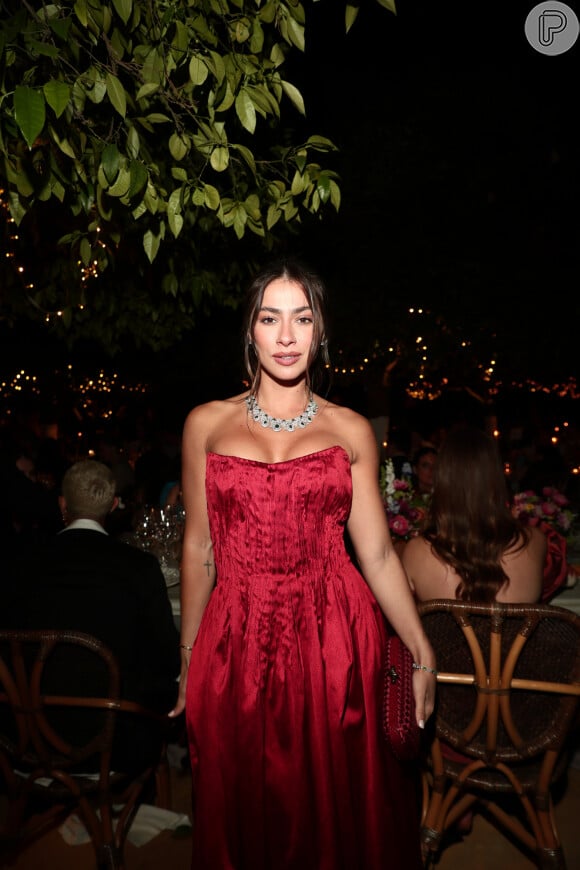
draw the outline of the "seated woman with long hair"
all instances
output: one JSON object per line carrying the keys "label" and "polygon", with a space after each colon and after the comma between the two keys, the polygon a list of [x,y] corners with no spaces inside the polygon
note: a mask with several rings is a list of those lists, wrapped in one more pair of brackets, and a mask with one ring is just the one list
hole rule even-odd
{"label": "seated woman with long hair", "polygon": [[452,598],[475,602],[494,601],[532,603],[541,600],[547,547],[546,537],[540,529],[524,525],[512,515],[509,492],[496,442],[482,430],[469,426],[462,426],[449,431],[438,454],[432,498],[424,527],[420,535],[407,543],[402,554],[402,562],[417,600]]}

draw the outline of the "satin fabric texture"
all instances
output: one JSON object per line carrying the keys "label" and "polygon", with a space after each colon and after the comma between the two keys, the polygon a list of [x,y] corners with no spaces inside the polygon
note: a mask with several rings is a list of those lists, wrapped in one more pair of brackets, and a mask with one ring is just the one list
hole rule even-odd
{"label": "satin fabric texture", "polygon": [[349,557],[345,541],[345,526],[351,505],[352,487],[349,456],[341,447],[333,447],[295,459],[273,464],[210,453],[207,458],[206,493],[218,580],[203,616],[190,661],[186,707],[194,795],[193,868],[212,870],[372,870],[421,868],[419,838],[418,773],[414,765],[396,761],[381,732],[382,666],[387,629],[385,620],[367,584]]}

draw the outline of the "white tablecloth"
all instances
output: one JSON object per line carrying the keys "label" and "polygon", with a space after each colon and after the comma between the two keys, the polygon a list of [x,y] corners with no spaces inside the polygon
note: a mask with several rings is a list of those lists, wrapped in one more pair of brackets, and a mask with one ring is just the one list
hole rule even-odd
{"label": "white tablecloth", "polygon": [[571,610],[580,616],[580,578],[572,588],[565,588],[550,601],[551,604],[566,608]]}

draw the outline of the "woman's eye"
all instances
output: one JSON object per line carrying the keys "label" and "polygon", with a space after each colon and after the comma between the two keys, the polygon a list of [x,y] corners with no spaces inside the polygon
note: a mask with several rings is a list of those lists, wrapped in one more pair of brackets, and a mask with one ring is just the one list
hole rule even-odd
{"label": "woman's eye", "polygon": [[309,324],[313,322],[313,318],[309,316],[304,316],[300,318],[299,318],[298,322],[302,324]]}
{"label": "woman's eye", "polygon": [[269,324],[275,322],[273,317],[269,316],[263,316],[260,320],[261,323]]}

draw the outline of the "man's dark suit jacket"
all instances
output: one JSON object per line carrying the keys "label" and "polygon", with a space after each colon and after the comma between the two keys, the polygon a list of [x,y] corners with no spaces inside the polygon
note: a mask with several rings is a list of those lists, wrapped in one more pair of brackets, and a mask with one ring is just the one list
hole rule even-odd
{"label": "man's dark suit jacket", "polygon": [[[5,628],[38,629],[71,629],[92,634],[101,640],[116,654],[120,667],[123,696],[167,714],[176,700],[180,666],[179,637],[174,621],[163,575],[156,557],[95,530],[73,528],[59,533],[50,544],[9,564],[1,584],[0,625]],[[117,764],[132,766],[141,762],[142,754],[152,749],[152,736],[143,735],[141,742],[135,730],[135,719],[128,722],[126,734],[119,737],[116,755]],[[102,692],[101,676],[86,671],[87,663],[79,662],[74,673],[70,673],[70,687],[88,695]]]}

